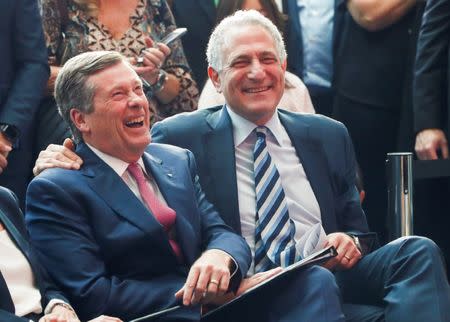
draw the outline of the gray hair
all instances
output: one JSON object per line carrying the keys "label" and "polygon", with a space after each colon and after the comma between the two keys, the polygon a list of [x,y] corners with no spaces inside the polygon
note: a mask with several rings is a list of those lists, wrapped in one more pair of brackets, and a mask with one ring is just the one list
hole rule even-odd
{"label": "gray hair", "polygon": [[259,26],[265,29],[271,36],[274,41],[276,49],[278,53],[280,61],[284,61],[287,56],[283,39],[281,34],[276,26],[267,18],[255,10],[240,10],[223,19],[216,27],[212,33],[209,40],[206,53],[207,55],[208,65],[217,71],[221,71],[223,68],[223,58],[222,56],[224,48],[226,44],[226,36],[228,32],[234,28],[237,28],[247,26]]}
{"label": "gray hair", "polygon": [[80,54],[68,60],[60,70],[56,79],[54,95],[59,112],[63,119],[68,123],[76,142],[82,141],[82,137],[80,132],[72,121],[70,115],[71,109],[75,108],[86,114],[93,112],[93,99],[95,91],[94,85],[88,81],[90,76],[100,71],[126,60],[120,53],[111,51],[95,51]]}

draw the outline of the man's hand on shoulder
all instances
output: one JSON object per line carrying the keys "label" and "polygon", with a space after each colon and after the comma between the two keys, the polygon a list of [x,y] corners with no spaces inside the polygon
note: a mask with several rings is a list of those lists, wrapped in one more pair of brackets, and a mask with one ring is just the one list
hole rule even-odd
{"label": "man's hand on shoulder", "polygon": [[58,145],[52,144],[47,147],[46,150],[41,151],[33,169],[33,174],[36,176],[46,169],[51,168],[60,168],[78,170],[82,166],[83,160],[74,152],[75,146],[71,139],[66,139],[62,145]]}
{"label": "man's hand on shoulder", "polygon": [[185,285],[174,295],[179,299],[183,298],[183,305],[193,305],[201,303],[203,304],[212,303],[216,297],[220,297],[227,292],[232,272],[230,268],[235,265],[232,257],[225,252],[217,249],[211,249],[204,252],[191,267]]}
{"label": "man's hand on shoulder", "polygon": [[419,132],[416,137],[415,150],[417,155],[420,160],[434,160],[438,159],[438,151],[441,150],[442,158],[447,159],[449,154],[448,149],[448,144],[447,140],[443,131],[439,129],[426,129]]}
{"label": "man's hand on shoulder", "polygon": [[331,270],[334,269],[350,269],[361,259],[362,255],[354,241],[350,236],[344,233],[339,232],[330,234],[326,236],[327,241],[324,247],[333,246],[336,248],[338,255],[325,263],[324,267]]}

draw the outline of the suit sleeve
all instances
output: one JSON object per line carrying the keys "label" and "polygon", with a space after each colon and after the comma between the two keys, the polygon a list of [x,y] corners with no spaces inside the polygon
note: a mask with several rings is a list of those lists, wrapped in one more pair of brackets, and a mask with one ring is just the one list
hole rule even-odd
{"label": "suit sleeve", "polygon": [[434,128],[438,128],[443,129],[446,112],[446,103],[448,84],[448,69],[450,37],[450,0],[429,0],[426,5],[418,40],[415,68],[413,93],[414,121],[414,130],[418,132],[425,129]]}
{"label": "suit sleeve", "polygon": [[17,0],[14,13],[15,17],[13,20],[15,24],[13,29],[15,34],[14,41],[11,45],[15,54],[15,63],[16,67],[15,76],[6,101],[0,112],[0,123],[4,123],[14,125],[19,129],[27,127],[31,125],[33,115],[38,106],[49,75],[49,69],[47,63],[47,57],[38,6],[38,1],[32,0]]}
{"label": "suit sleeve", "polygon": [[243,277],[245,277],[251,262],[251,252],[245,240],[224,223],[219,214],[211,203],[206,198],[204,193],[201,188],[196,170],[195,160],[192,153],[188,151],[190,168],[201,219],[203,242],[203,249],[219,249],[229,254],[236,262],[238,266],[238,270],[232,277],[229,289],[236,292]]}
{"label": "suit sleeve", "polygon": [[23,318],[24,317],[19,317],[14,314],[4,310],[0,309],[0,321],[5,322],[29,322],[29,319]]}
{"label": "suit sleeve", "polygon": [[41,176],[34,179],[28,188],[26,222],[34,245],[38,252],[39,257],[57,283],[64,286],[64,290],[70,297],[71,303],[75,308],[79,316],[83,320],[91,319],[102,314],[119,317],[124,320],[135,318],[177,304],[174,295],[176,291],[182,287],[186,277],[182,272],[178,274],[173,272],[146,279],[133,278],[132,273],[127,277],[117,275],[108,271],[108,261],[126,261],[126,258],[105,258],[94,233],[94,229],[90,223],[90,213],[95,211],[96,207],[88,209],[78,197],[65,185],[66,189],[46,178]]}
{"label": "suit sleeve", "polygon": [[[338,122],[338,127],[333,127],[338,131],[330,135],[336,139],[333,147],[329,146],[328,157],[329,163],[332,170],[334,196],[335,202],[335,211],[337,218],[339,230],[343,232],[351,233],[368,233],[368,227],[366,217],[362,209],[357,189],[355,183],[356,171],[356,161],[352,142],[345,126]],[[342,156],[338,158],[335,156]]]}

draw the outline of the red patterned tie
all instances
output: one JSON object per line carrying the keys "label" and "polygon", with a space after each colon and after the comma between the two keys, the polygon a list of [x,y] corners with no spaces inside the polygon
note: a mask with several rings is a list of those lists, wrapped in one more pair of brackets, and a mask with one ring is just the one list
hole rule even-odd
{"label": "red patterned tie", "polygon": [[155,217],[164,228],[169,237],[169,241],[173,250],[177,256],[180,261],[182,260],[182,253],[180,247],[172,236],[171,231],[176,219],[176,213],[174,210],[167,206],[159,200],[154,192],[150,188],[144,175],[143,171],[140,166],[136,163],[130,163],[128,167],[129,173],[133,176],[137,183],[140,194],[143,200]]}

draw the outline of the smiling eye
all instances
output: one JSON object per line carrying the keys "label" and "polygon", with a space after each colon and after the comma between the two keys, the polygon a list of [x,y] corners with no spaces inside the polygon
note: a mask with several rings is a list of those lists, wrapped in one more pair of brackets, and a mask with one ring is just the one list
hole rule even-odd
{"label": "smiling eye", "polygon": [[248,66],[250,62],[247,60],[236,60],[238,61],[234,61],[231,65],[231,67],[238,68],[242,68]]}
{"label": "smiling eye", "polygon": [[126,94],[122,91],[116,91],[112,93],[112,97],[115,99],[119,99],[123,97]]}
{"label": "smiling eye", "polygon": [[265,57],[262,59],[262,63],[267,64],[272,64],[277,62],[277,59],[274,57]]}
{"label": "smiling eye", "polygon": [[135,92],[141,94],[143,93],[143,87],[141,85],[137,85],[134,89]]}

